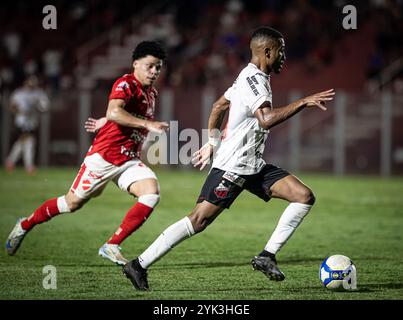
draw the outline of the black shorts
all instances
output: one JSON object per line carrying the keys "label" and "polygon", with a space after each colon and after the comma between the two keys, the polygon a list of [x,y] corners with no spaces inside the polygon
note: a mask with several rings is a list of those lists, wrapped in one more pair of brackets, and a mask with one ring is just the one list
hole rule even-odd
{"label": "black shorts", "polygon": [[37,131],[37,129],[29,129],[18,127],[15,128],[15,132],[14,134],[19,137],[20,136],[24,134],[27,134],[36,135]]}
{"label": "black shorts", "polygon": [[245,189],[267,202],[271,197],[270,187],[277,181],[291,174],[280,167],[278,167],[267,163],[259,173],[251,175],[238,175],[229,171],[225,171],[215,168],[211,170],[203,186],[199,197],[196,203],[200,203],[205,200],[215,205],[225,208],[229,208],[233,202],[244,189]]}

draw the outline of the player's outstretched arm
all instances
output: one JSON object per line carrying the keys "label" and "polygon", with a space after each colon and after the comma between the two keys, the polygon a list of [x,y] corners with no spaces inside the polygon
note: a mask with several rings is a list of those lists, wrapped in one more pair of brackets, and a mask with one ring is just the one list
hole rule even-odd
{"label": "player's outstretched arm", "polygon": [[265,129],[269,129],[277,125],[291,117],[303,109],[307,107],[317,107],[324,111],[327,110],[325,106],[327,101],[332,101],[335,94],[334,89],[330,89],[301,99],[294,102],[284,107],[278,108],[272,108],[269,102],[264,102],[254,113],[259,122],[260,126]]}
{"label": "player's outstretched arm", "polygon": [[193,154],[192,163],[194,163],[194,167],[200,166],[200,170],[203,170],[205,166],[209,163],[215,147],[217,146],[220,138],[220,129],[225,115],[231,102],[222,95],[213,105],[210,115],[208,123],[208,129],[209,141]]}
{"label": "player's outstretched arm", "polygon": [[124,99],[111,99],[109,102],[107,112],[107,119],[125,127],[144,128],[150,131],[150,132],[161,133],[168,129],[169,125],[165,122],[153,121],[137,118],[129,113],[124,109],[125,103]]}
{"label": "player's outstretched arm", "polygon": [[84,126],[87,132],[94,133],[98,132],[106,123],[108,118],[104,117],[97,119],[96,119],[89,117],[85,122]]}

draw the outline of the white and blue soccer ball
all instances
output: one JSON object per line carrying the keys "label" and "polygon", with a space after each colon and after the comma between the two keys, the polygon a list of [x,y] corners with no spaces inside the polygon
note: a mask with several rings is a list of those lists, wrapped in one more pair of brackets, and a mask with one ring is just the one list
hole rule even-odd
{"label": "white and blue soccer ball", "polygon": [[320,280],[325,288],[338,291],[353,290],[357,290],[357,275],[356,268],[354,264],[349,257],[342,255],[332,255],[324,260],[321,265],[319,274]]}

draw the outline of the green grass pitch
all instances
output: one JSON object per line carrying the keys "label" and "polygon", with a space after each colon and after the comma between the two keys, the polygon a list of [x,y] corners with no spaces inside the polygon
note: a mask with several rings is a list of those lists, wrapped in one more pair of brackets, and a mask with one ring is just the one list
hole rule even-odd
{"label": "green grass pitch", "polygon": [[[341,178],[327,175],[301,175],[302,180],[314,190],[317,200],[314,208],[278,256],[279,265],[286,275],[286,280],[280,283],[268,281],[261,272],[254,272],[250,264],[251,257],[262,250],[286,205],[284,201],[274,200],[267,203],[244,191],[229,210],[224,211],[206,231],[182,243],[152,267],[149,272],[150,292],[137,292],[121,272],[121,268],[97,256],[98,249],[116,229],[134,200],[111,183],[100,197],[92,200],[78,212],[56,217],[52,221],[35,227],[25,239],[16,256],[8,257],[3,244],[19,216],[27,216],[45,200],[65,193],[75,177],[76,168],[40,170],[36,176],[30,177],[20,170],[11,175],[0,170],[0,232],[3,249],[0,254],[0,299],[166,299],[269,300],[273,299],[296,300],[363,300],[403,299],[403,178],[386,179],[362,176]],[[192,208],[207,174],[194,171],[169,171],[157,170],[162,190],[160,204],[146,223],[122,244],[126,258],[133,258],[139,254],[169,225],[188,214]],[[331,292],[321,287],[318,275],[319,267],[324,258],[333,254],[345,254],[356,263],[358,278],[358,292]],[[57,271],[57,289],[43,289],[43,267],[47,265],[54,265]]]}

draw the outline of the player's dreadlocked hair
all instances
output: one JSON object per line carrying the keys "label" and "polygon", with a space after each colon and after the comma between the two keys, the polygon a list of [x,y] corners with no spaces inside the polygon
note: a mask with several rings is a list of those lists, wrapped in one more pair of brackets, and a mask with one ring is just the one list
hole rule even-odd
{"label": "player's dreadlocked hair", "polygon": [[148,55],[150,55],[159,59],[164,60],[166,57],[166,52],[162,45],[159,43],[155,41],[143,41],[138,44],[134,50],[132,54],[132,59],[133,61],[144,57]]}
{"label": "player's dreadlocked hair", "polygon": [[253,32],[251,40],[256,40],[260,38],[264,38],[269,39],[267,38],[275,39],[284,38],[282,34],[277,30],[273,28],[269,27],[260,27]]}

